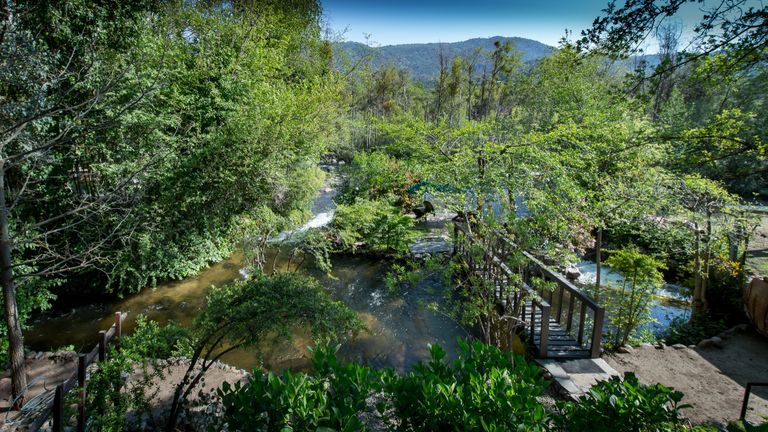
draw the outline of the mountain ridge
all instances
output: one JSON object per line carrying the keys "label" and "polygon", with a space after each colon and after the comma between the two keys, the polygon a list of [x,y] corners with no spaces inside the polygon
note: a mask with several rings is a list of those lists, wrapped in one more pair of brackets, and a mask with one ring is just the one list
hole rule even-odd
{"label": "mountain ridge", "polygon": [[521,52],[521,60],[526,63],[531,63],[552,53],[555,48],[532,39],[513,37],[494,36],[486,38],[473,38],[463,41],[446,43],[442,42],[398,44],[373,47],[360,42],[341,42],[335,44],[335,49],[354,64],[366,55],[373,54],[372,66],[376,68],[390,64],[408,70],[414,80],[427,83],[435,80],[439,70],[439,55],[441,48],[448,61],[457,56],[468,58],[472,56],[477,48],[481,48],[483,52],[476,62],[476,69],[480,75],[484,69],[489,71],[492,63],[490,57],[494,47],[494,43],[498,41],[502,43],[509,41]]}

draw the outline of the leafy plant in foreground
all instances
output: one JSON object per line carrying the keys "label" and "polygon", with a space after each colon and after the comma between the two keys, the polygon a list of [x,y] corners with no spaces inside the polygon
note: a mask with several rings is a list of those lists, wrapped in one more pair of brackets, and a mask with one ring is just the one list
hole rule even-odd
{"label": "leafy plant in foreground", "polygon": [[314,352],[314,374],[283,372],[280,376],[270,372],[255,371],[246,384],[242,385],[238,382],[232,387],[226,382],[217,392],[222,401],[224,412],[224,421],[231,430],[254,431],[359,431],[367,429],[358,416],[367,410],[366,398],[370,393],[381,389],[381,372],[356,363],[340,363],[335,356],[337,348],[321,347]]}
{"label": "leafy plant in foreground", "polygon": [[385,391],[390,394],[396,418],[400,423],[400,429],[407,431],[473,431],[477,430],[494,431],[511,430],[542,431],[547,429],[548,417],[543,407],[536,398],[542,394],[545,385],[536,366],[493,347],[476,341],[469,343],[460,339],[458,358],[450,364],[445,360],[446,352],[438,345],[430,346],[432,360],[416,364],[413,371],[404,377],[390,376],[385,385]]}
{"label": "leafy plant in foreground", "polygon": [[575,432],[587,431],[594,432],[659,432],[686,430],[680,410],[689,406],[680,404],[683,394],[661,384],[646,386],[641,385],[634,373],[626,373],[624,378],[615,377],[598,383],[576,402],[557,402],[559,413],[555,418],[556,429],[560,431]]}

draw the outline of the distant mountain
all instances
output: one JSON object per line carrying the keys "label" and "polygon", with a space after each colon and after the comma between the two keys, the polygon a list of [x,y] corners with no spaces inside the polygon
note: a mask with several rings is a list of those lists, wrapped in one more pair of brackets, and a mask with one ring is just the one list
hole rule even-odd
{"label": "distant mountain", "polygon": [[460,42],[448,43],[434,43],[391,45],[373,48],[367,45],[356,42],[344,42],[336,45],[337,52],[346,57],[353,63],[369,53],[374,52],[373,67],[390,64],[409,71],[413,79],[425,83],[436,80],[439,70],[439,55],[441,48],[448,61],[457,56],[471,58],[474,54],[476,48],[482,48],[485,53],[478,58],[475,69],[481,74],[484,67],[490,72],[491,66],[490,54],[494,49],[494,42],[499,41],[503,42],[510,41],[521,52],[523,61],[529,63],[546,56],[553,52],[554,48],[534,40],[516,37],[503,37],[497,36],[489,38],[476,38]]}

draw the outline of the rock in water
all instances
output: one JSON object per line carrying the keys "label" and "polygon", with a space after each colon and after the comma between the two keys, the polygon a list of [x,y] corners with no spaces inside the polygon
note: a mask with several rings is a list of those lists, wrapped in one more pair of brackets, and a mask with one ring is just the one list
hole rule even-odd
{"label": "rock in water", "polygon": [[434,214],[434,207],[431,202],[425,200],[422,205],[413,208],[413,212],[418,220],[419,219],[426,216],[427,214],[432,213]]}
{"label": "rock in water", "polygon": [[581,274],[580,270],[576,267],[573,266],[566,268],[565,273],[566,278],[573,281],[573,280],[577,280],[581,275]]}

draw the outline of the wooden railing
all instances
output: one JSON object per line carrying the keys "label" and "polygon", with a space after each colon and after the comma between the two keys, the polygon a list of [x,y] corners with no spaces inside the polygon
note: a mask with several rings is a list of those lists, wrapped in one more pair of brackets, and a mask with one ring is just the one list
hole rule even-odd
{"label": "wooden railing", "polygon": [[[96,360],[100,362],[105,361],[107,357],[107,344],[113,340],[116,349],[120,350],[120,339],[122,331],[122,324],[128,313],[116,312],[115,317],[115,323],[107,330],[98,331],[98,342],[90,352],[83,354],[79,354],[77,369],[65,380],[56,387],[53,397],[46,400],[35,411],[30,413],[31,420],[24,421],[20,417],[13,422],[19,425],[16,430],[22,430],[30,432],[37,432],[47,421],[52,420],[52,432],[60,432],[64,430],[65,414],[65,400],[68,393],[73,390],[78,389],[77,416],[77,422],[76,431],[81,432],[86,431],[87,416],[85,404],[86,398],[87,368]],[[29,424],[20,424],[20,420],[24,422]]]}
{"label": "wooden railing", "polygon": [[[456,254],[460,254],[470,267],[470,271],[477,274],[501,287],[499,298],[511,302],[512,309],[521,313],[520,320],[525,322],[532,342],[539,335],[537,350],[538,356],[544,358],[549,355],[550,322],[556,323],[558,327],[574,337],[577,345],[584,348],[593,359],[599,356],[605,310],[561,274],[553,270],[527,251],[522,250],[501,232],[496,231],[481,237],[471,234],[464,223],[455,223],[454,241]],[[524,258],[523,265],[510,267],[508,264],[513,254],[521,254]],[[482,258],[473,257],[469,249],[470,244],[483,246]],[[534,283],[534,276],[554,284],[554,290],[545,289],[543,285]],[[518,274],[521,279],[522,289],[513,287],[509,282],[513,278],[512,274]]]}

